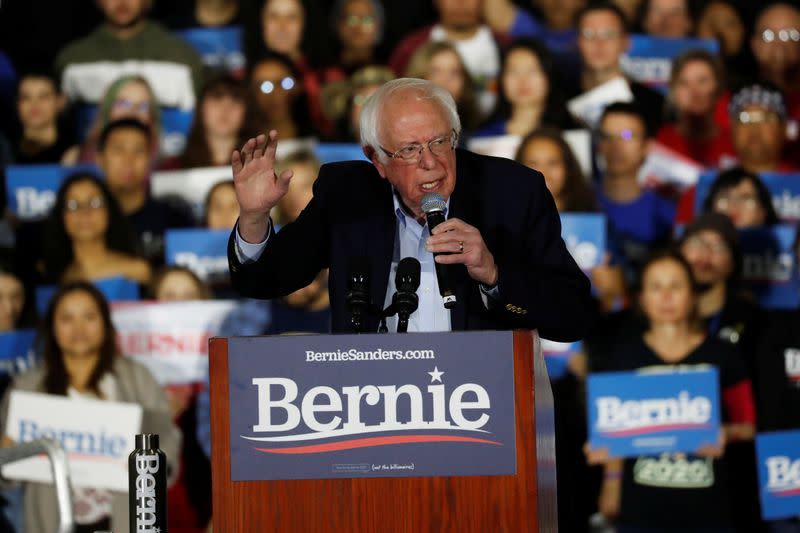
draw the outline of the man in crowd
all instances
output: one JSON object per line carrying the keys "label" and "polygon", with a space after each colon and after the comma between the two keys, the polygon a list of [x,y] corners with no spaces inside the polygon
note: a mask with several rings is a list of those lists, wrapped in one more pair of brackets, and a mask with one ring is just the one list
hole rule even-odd
{"label": "man in crowd", "polygon": [[[419,309],[412,314],[408,329],[425,331],[477,329],[538,328],[542,336],[560,341],[578,340],[586,334],[591,320],[591,301],[588,281],[578,268],[561,239],[557,210],[540,174],[506,160],[494,159],[455,149],[461,124],[450,93],[428,81],[404,78],[386,83],[366,101],[361,117],[361,145],[372,163],[349,162],[323,166],[314,187],[314,196],[297,220],[274,233],[268,214],[288,189],[291,172],[274,173],[277,131],[251,140],[231,157],[241,216],[230,240],[228,255],[233,283],[247,296],[272,299],[307,285],[322,268],[330,267],[329,282],[333,332],[348,331],[345,297],[350,269],[354,259],[364,258],[368,266],[372,300],[384,304],[394,290],[388,283],[393,266],[406,257],[416,257],[422,265]],[[423,196],[434,191],[446,199],[448,220],[438,225],[429,239],[421,203]],[[433,267],[436,262],[450,269],[457,301],[452,310],[444,308]],[[378,317],[368,317],[366,330],[377,331]]]}
{"label": "man in crowd", "polygon": [[800,120],[800,9],[788,3],[774,3],[764,8],[757,17],[751,39],[751,48],[757,64],[759,78],[772,84],[782,91],[788,101],[787,106],[788,115],[796,120]]}
{"label": "man in crowd", "polygon": [[591,90],[612,80],[621,78],[627,81],[635,102],[645,115],[647,127],[651,134],[655,133],[661,125],[663,115],[664,99],[659,93],[635,81],[628,79],[622,69],[621,58],[629,47],[630,42],[625,15],[616,5],[609,2],[601,2],[587,6],[576,15],[576,23],[578,34],[577,42],[582,64],[582,68],[577,86],[569,90],[570,98]]}
{"label": "man in crowd", "polygon": [[649,252],[668,241],[670,237],[674,215],[674,205],[651,190],[642,188],[638,180],[639,172],[647,157],[649,137],[645,116],[637,105],[630,103],[615,103],[608,106],[601,117],[598,132],[597,150],[601,160],[600,165],[604,169],[598,194],[598,200],[608,219],[609,235],[609,247],[616,263],[623,263],[626,268],[626,281],[631,284],[635,279],[638,268]]}
{"label": "man in crowd", "polygon": [[407,36],[396,46],[389,60],[388,66],[399,76],[404,76],[410,59],[418,47],[429,41],[449,41],[456,47],[476,87],[481,108],[485,113],[490,110],[494,101],[491,87],[500,70],[500,46],[490,28],[482,20],[482,4],[485,0],[433,0],[439,14],[438,22],[431,26],[427,26]]}
{"label": "man in crowd", "polygon": [[69,100],[92,104],[96,104],[110,84],[123,74],[138,74],[143,76],[153,88],[160,105],[189,110],[193,109],[202,84],[202,63],[200,57],[187,43],[172,35],[159,25],[145,18],[151,0],[96,0],[104,16],[104,23],[89,35],[70,44],[56,56],[55,67],[61,79],[62,87]]}
{"label": "man in crowd", "polygon": [[534,15],[511,0],[484,0],[484,17],[494,31],[512,38],[531,37],[542,40],[552,52],[558,55],[574,51],[575,39],[574,14],[586,5],[586,0],[533,0],[529,3],[542,14],[542,20],[537,19]]}
{"label": "man in crowd", "polygon": [[164,260],[164,245],[163,236],[168,228],[192,227],[191,216],[162,201],[151,198],[147,186],[148,178],[152,163],[150,150],[152,133],[148,127],[135,119],[120,119],[109,124],[102,132],[98,144],[97,163],[105,175],[108,185],[119,204],[122,211],[139,237],[145,257],[153,264],[162,264]]}

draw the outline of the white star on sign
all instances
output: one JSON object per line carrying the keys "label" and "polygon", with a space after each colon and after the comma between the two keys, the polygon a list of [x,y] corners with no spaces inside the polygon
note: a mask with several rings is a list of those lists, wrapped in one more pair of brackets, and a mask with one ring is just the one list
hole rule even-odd
{"label": "white star on sign", "polygon": [[437,381],[441,383],[442,381],[441,376],[445,373],[441,371],[438,371],[438,367],[435,366],[434,371],[428,372],[428,373],[431,377],[431,381],[432,383]]}

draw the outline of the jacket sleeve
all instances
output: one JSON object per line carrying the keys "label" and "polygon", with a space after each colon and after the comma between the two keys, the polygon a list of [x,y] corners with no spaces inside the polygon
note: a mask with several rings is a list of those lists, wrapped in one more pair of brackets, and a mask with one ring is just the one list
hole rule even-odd
{"label": "jacket sleeve", "polygon": [[271,227],[266,246],[262,254],[255,262],[243,263],[238,260],[235,248],[235,234],[231,232],[227,252],[232,285],[245,297],[268,299],[287,295],[310,284],[320,271],[328,266],[330,244],[326,202],[328,183],[324,166],[314,185],[312,199],[296,220],[286,225],[277,232]]}
{"label": "jacket sleeve", "polygon": [[560,219],[554,202],[540,174],[532,179],[533,189],[526,207],[519,250],[495,259],[498,265],[498,292],[492,306],[492,312],[504,314],[504,319],[514,328],[535,328],[543,338],[561,342],[572,342],[580,340],[587,335],[592,325],[595,306],[591,297],[589,281],[577,265],[562,240]]}

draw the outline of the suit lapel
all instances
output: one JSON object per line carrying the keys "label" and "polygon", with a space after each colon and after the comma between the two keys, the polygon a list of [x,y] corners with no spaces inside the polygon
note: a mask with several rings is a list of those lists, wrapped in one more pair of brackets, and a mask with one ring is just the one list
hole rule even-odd
{"label": "suit lapel", "polygon": [[[396,237],[396,217],[394,210],[391,188],[386,181],[387,187],[382,190],[380,206],[377,210],[375,219],[368,232],[368,241],[365,247],[370,264],[371,278],[370,282],[371,296],[373,304],[382,310],[387,290]],[[370,331],[377,331],[379,321],[373,318],[370,322]]]}

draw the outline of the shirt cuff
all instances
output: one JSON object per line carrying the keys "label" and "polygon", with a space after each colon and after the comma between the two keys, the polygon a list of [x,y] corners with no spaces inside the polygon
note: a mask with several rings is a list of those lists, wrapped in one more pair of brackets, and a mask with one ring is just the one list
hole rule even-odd
{"label": "shirt cuff", "polygon": [[268,222],[268,228],[267,235],[263,241],[255,244],[246,242],[239,233],[238,220],[235,229],[235,245],[234,247],[237,259],[242,264],[246,264],[256,262],[262,254],[267,242],[272,229],[271,217]]}
{"label": "shirt cuff", "polygon": [[486,309],[490,309],[490,301],[496,301],[499,296],[499,287],[497,284],[493,287],[487,290],[485,289],[483,284],[479,284],[479,288],[482,301]]}

